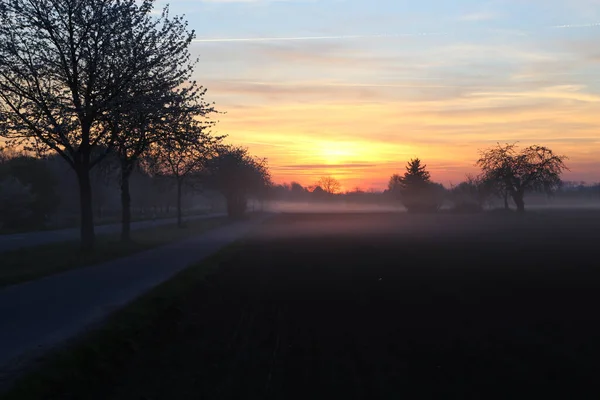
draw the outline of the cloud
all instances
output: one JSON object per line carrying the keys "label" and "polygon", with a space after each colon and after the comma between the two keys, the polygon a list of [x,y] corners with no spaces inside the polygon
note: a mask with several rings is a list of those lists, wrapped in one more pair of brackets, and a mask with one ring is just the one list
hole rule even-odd
{"label": "cloud", "polygon": [[338,104],[312,103],[271,106],[254,106],[230,114],[223,121],[225,129],[232,134],[231,139],[243,143],[247,141],[282,145],[275,150],[271,146],[252,145],[252,151],[267,156],[278,180],[298,180],[304,184],[309,183],[312,176],[327,173],[336,175],[348,182],[363,185],[360,180],[381,188],[392,172],[401,168],[404,161],[415,156],[423,157],[435,173],[434,178],[445,182],[449,180],[457,181],[473,169],[473,162],[478,150],[500,141],[519,141],[524,145],[533,143],[550,144],[555,151],[567,154],[576,162],[593,161],[600,148],[597,130],[600,120],[595,102],[579,104],[570,100],[561,100],[559,94],[585,93],[585,88],[553,86],[538,91],[552,95],[539,99],[537,91],[514,97],[508,92],[501,92],[497,97],[493,93],[465,98],[427,102],[401,101],[378,104]]}
{"label": "cloud", "polygon": [[320,169],[327,169],[331,168],[340,169],[362,169],[376,167],[378,164],[364,163],[347,163],[345,164],[303,164],[285,165],[277,167],[280,169],[290,169],[294,170],[299,169],[303,170]]}
{"label": "cloud", "polygon": [[[320,175],[335,175],[345,186],[384,187],[391,173],[401,171],[407,159],[417,156],[423,158],[438,181],[460,181],[465,173],[473,171],[478,151],[499,141],[548,144],[555,151],[572,157],[573,175],[600,178],[599,172],[585,169],[598,165],[600,115],[597,111],[600,99],[600,75],[597,71],[598,49],[594,35],[596,24],[577,24],[577,18],[565,19],[575,24],[550,26],[557,18],[542,18],[523,22],[522,28],[531,28],[529,32],[513,29],[519,21],[503,21],[504,31],[477,24],[453,22],[457,29],[452,34],[427,37],[414,34],[398,35],[339,35],[347,26],[333,25],[324,30],[315,30],[316,23],[302,28],[303,35],[270,33],[264,36],[239,34],[228,37],[200,37],[192,49],[202,55],[196,78],[209,89],[208,98],[227,114],[220,116],[219,131],[227,134],[232,142],[248,146],[254,154],[267,157],[275,178],[279,182],[296,180],[309,185]],[[462,21],[487,21],[499,15],[473,13],[462,16]],[[449,26],[426,25],[421,30],[449,30]],[[378,24],[385,33],[395,31]],[[570,35],[565,29],[581,29]],[[373,25],[365,26],[366,32],[372,32]],[[262,27],[253,32],[270,32]],[[392,26],[413,27],[417,24]]]}
{"label": "cloud", "polygon": [[475,12],[466,14],[459,17],[459,20],[464,21],[483,21],[496,19],[498,16],[498,14],[492,12],[488,12],[482,11],[484,12]]}

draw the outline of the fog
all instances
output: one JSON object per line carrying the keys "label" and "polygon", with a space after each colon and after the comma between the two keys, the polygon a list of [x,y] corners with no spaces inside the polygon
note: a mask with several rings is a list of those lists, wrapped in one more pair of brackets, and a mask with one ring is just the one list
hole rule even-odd
{"label": "fog", "polygon": [[466,213],[455,212],[451,203],[444,204],[439,213],[415,214],[406,212],[406,208],[399,204],[372,204],[347,201],[326,202],[318,201],[274,201],[262,203],[263,211],[283,214],[259,234],[262,240],[304,239],[318,237],[327,238],[357,236],[385,241],[392,240],[403,242],[423,239],[449,242],[492,241],[496,243],[515,242],[519,236],[529,240],[537,238],[541,239],[549,235],[555,236],[550,228],[561,227],[561,235],[566,238],[570,235],[581,235],[580,229],[588,228],[600,221],[600,202],[587,199],[546,199],[532,198],[526,207],[527,211],[522,215],[516,213],[514,205],[510,204],[511,212],[505,211],[500,204],[488,205],[484,212]]}
{"label": "fog", "polygon": [[271,201],[264,204],[264,210],[269,212],[286,213],[366,213],[393,212],[406,211],[406,208],[399,204],[395,205],[387,204],[369,204],[343,201],[334,203],[330,202],[317,202],[319,201],[307,202],[279,201]]}
{"label": "fog", "polygon": [[[328,213],[339,214],[350,213],[374,213],[405,212],[408,210],[399,202],[395,203],[385,203],[381,204],[360,202],[344,201],[333,202],[329,201],[299,201],[271,200],[261,204],[258,202],[250,202],[250,209],[278,213],[294,213],[298,214],[311,213]],[[562,199],[535,198],[528,202],[526,201],[526,206],[528,211],[543,210],[600,210],[600,200],[583,198],[566,200]],[[501,210],[502,206],[498,200],[484,207],[485,211]],[[447,212],[452,211],[454,204],[451,202],[447,202],[442,205],[440,209]],[[510,203],[511,211],[515,209],[514,205]]]}
{"label": "fog", "polygon": [[528,210],[600,210],[600,202],[586,201],[579,201],[577,202],[560,202],[545,204],[532,204],[528,206]]}

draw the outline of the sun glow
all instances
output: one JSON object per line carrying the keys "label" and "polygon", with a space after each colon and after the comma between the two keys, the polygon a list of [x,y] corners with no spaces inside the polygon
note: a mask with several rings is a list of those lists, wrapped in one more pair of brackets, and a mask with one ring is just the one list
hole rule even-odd
{"label": "sun glow", "polygon": [[336,142],[323,142],[318,144],[318,151],[314,154],[321,159],[320,161],[326,164],[334,165],[339,164],[343,164],[353,160],[364,158],[364,155],[357,149],[357,145],[352,143]]}

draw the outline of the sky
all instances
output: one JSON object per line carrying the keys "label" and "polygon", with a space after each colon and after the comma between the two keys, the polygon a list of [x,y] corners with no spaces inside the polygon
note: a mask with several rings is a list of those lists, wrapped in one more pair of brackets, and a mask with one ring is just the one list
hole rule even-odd
{"label": "sky", "polygon": [[[191,54],[199,58],[194,78],[208,89],[206,97],[221,112],[215,133],[228,135],[228,141],[248,147],[253,154],[268,159],[275,183],[297,181],[304,185],[314,184],[321,176],[330,175],[341,181],[344,189],[384,189],[392,173],[402,173],[407,160],[418,156],[431,170],[432,179],[447,186],[461,182],[467,173],[476,173],[475,163],[480,150],[499,143],[540,144],[569,157],[566,180],[600,182],[600,0],[497,0],[493,1],[449,0],[171,0],[170,13],[184,14],[196,35]],[[168,4],[159,0],[158,8]]]}

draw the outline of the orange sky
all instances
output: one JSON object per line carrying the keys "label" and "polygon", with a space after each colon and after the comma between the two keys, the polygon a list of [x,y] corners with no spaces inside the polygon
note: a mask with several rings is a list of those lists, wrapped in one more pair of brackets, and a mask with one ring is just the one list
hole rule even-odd
{"label": "orange sky", "polygon": [[[557,87],[543,93],[535,92],[521,95],[486,93],[471,99],[430,101],[426,103],[394,100],[383,103],[341,99],[335,102],[296,103],[225,107],[226,115],[220,116],[218,131],[229,134],[231,141],[247,145],[253,153],[268,158],[276,183],[297,181],[304,185],[313,184],[320,176],[331,175],[340,180],[346,190],[356,187],[382,189],[394,172],[402,172],[405,162],[412,157],[419,157],[429,166],[433,179],[446,185],[459,183],[466,173],[476,172],[475,164],[479,149],[494,145],[496,141],[507,142],[519,141],[523,145],[538,143],[547,145],[557,152],[569,156],[571,171],[565,175],[565,179],[599,181],[600,141],[594,127],[600,126],[597,98],[588,98],[584,104],[577,98],[589,96],[573,87]],[[520,105],[519,100],[546,99],[538,105]],[[572,126],[578,126],[575,133]]]}
{"label": "orange sky", "polygon": [[[425,0],[423,4],[382,2],[380,7],[370,8],[363,2],[349,0],[344,3],[282,2],[263,1],[239,2],[233,0],[200,4],[194,22],[199,30],[199,40],[192,45],[194,55],[199,57],[195,78],[208,88],[207,99],[215,102],[218,109],[227,113],[218,117],[217,133],[229,135],[229,142],[248,146],[255,155],[268,158],[275,181],[313,185],[321,176],[331,175],[340,180],[345,191],[354,187],[384,189],[391,174],[403,171],[406,161],[417,156],[427,164],[434,180],[447,185],[460,182],[467,173],[474,172],[479,150],[495,144],[518,141],[522,146],[541,144],[569,157],[567,179],[600,182],[600,55],[598,51],[599,24],[600,10],[593,0],[573,0],[572,4],[553,2],[510,0],[481,7],[479,2],[461,0],[451,7],[441,1]],[[431,15],[428,3],[435,4],[439,12]],[[399,34],[381,37],[377,33]]]}

